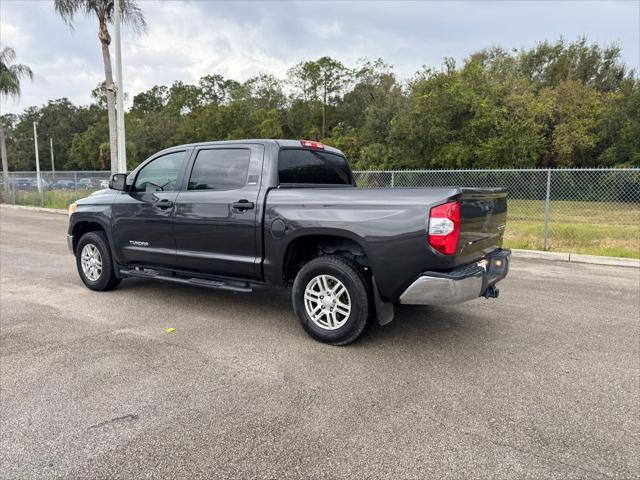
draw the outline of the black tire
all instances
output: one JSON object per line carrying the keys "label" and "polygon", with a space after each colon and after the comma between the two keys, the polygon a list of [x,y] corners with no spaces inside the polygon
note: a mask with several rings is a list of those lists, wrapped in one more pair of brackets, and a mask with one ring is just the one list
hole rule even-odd
{"label": "black tire", "polygon": [[[296,276],[293,287],[292,296],[293,308],[305,331],[312,337],[318,341],[334,345],[345,345],[351,343],[361,336],[368,324],[373,311],[370,279],[364,270],[355,262],[347,258],[335,255],[325,255],[313,259],[303,266]],[[329,275],[340,281],[348,291],[351,309],[343,325],[338,328],[331,330],[321,327],[312,320],[305,306],[305,290],[318,275]]]}
{"label": "black tire", "polygon": [[[97,291],[105,291],[112,290],[118,286],[121,281],[115,274],[111,253],[106,236],[102,231],[92,231],[83,235],[78,242],[76,249],[76,264],[79,275],[83,282],[89,289]],[[83,270],[81,257],[84,247],[90,244],[94,246],[98,251],[101,258],[102,270],[94,281],[88,277]]]}

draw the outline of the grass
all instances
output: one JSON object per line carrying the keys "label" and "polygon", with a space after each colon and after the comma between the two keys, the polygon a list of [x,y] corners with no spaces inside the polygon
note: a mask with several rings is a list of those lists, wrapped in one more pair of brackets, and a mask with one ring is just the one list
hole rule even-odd
{"label": "grass", "polygon": [[[551,222],[558,221],[564,223],[612,224],[623,224],[639,226],[640,222],[640,204],[629,202],[603,202],[569,201],[551,200],[549,215]],[[545,202],[541,200],[508,199],[508,212],[510,220],[531,220],[544,221],[544,208]]]}
{"label": "grass", "polygon": [[[632,258],[640,259],[640,226],[626,225],[600,225],[559,223],[550,223],[548,235],[550,251]],[[515,220],[508,220],[505,236],[505,247],[534,250],[544,250],[544,222],[530,222]]]}
{"label": "grass", "polygon": [[[550,251],[632,258],[640,259],[640,203],[566,201],[554,201],[550,204],[548,237]],[[544,201],[532,200],[510,199],[508,206],[508,217],[505,238],[505,246],[512,248],[539,250],[544,250]],[[70,203],[91,193],[86,191],[76,193],[71,191],[54,190],[41,193],[35,192],[16,191],[15,203],[20,205],[43,206],[51,208],[67,209]],[[1,199],[6,203],[14,203],[14,198]]]}
{"label": "grass", "polygon": [[[550,251],[633,258],[640,259],[640,203],[565,201],[552,201],[550,205],[548,235]],[[505,245],[512,248],[544,250],[544,201],[511,199],[508,205],[508,217],[505,238]]]}
{"label": "grass", "polygon": [[64,190],[52,190],[50,191],[45,191],[41,193],[36,191],[16,191],[14,196],[7,198],[2,198],[3,203],[7,203],[19,205],[43,207],[61,209],[68,209],[69,205],[77,199],[88,196],[91,192],[85,191],[76,192]]}

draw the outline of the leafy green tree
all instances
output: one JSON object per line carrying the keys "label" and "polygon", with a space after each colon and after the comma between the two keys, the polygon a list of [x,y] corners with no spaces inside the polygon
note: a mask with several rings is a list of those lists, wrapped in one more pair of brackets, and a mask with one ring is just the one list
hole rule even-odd
{"label": "leafy green tree", "polygon": [[91,92],[90,96],[94,103],[96,107],[105,111],[107,110],[107,95],[106,82],[103,81],[98,84]]}
{"label": "leafy green tree", "polygon": [[181,81],[175,81],[169,89],[165,108],[171,113],[175,115],[185,115],[193,111],[201,105],[200,100],[201,91],[197,86],[186,84]]}
{"label": "leafy green tree", "polygon": [[629,78],[622,82],[620,90],[614,93],[610,93],[606,96],[604,110],[600,125],[602,129],[602,151],[595,163],[600,166],[640,167],[640,114],[640,79]]}
{"label": "leafy green tree", "polygon": [[340,125],[352,127],[355,131],[352,135],[357,143],[352,146],[352,160],[360,165],[369,160],[374,163],[370,164],[378,168],[389,163],[390,159],[390,150],[388,146],[390,129],[395,119],[404,108],[406,98],[390,66],[380,59],[373,62],[365,61],[354,71],[352,89],[345,93],[338,105],[336,113]]}
{"label": "leafy green tree", "polygon": [[327,125],[327,110],[330,105],[335,103],[337,97],[344,88],[349,80],[350,72],[342,63],[330,57],[326,56],[314,61],[301,62],[289,71],[289,82],[297,90],[300,97],[304,102],[319,104],[321,115],[320,137],[324,137]]}
{"label": "leafy green tree", "polygon": [[187,142],[175,142],[174,137],[182,122],[180,118],[161,110],[160,112],[152,112],[142,118],[134,114],[126,114],[125,123],[127,130],[127,143],[131,145],[135,151],[134,155],[128,157],[129,168],[133,168],[148,157],[155,153],[178,143],[189,143]]}
{"label": "leafy green tree", "polygon": [[323,143],[329,144],[343,151],[351,161],[352,167],[358,164],[359,153],[361,145],[357,130],[343,124],[337,124],[332,130],[329,137],[321,139]]}
{"label": "leafy green tree", "polygon": [[59,166],[64,166],[68,161],[68,152],[74,135],[83,132],[91,125],[97,123],[104,113],[103,109],[96,107],[76,107],[66,98],[50,101],[39,110],[38,135],[46,141],[39,142],[41,165],[41,169],[51,169],[48,138],[53,139],[55,157]]}
{"label": "leafy green tree", "polygon": [[557,166],[568,167],[580,167],[593,166],[602,132],[600,122],[604,109],[602,96],[595,90],[576,80],[567,80],[562,82],[554,89],[545,93],[552,96],[553,106],[554,126],[552,136],[552,154]]}
{"label": "leafy green tree", "polygon": [[516,58],[519,70],[524,76],[542,87],[548,87],[557,86],[564,81],[574,80],[600,91],[613,91],[618,89],[623,81],[632,74],[621,60],[621,48],[617,45],[602,47],[597,44],[588,45],[587,38],[583,37],[571,43],[562,38],[553,43],[546,41],[539,43],[535,48],[521,51]]}
{"label": "leafy green tree", "polygon": [[225,123],[222,110],[227,107],[211,104],[204,107],[201,107],[188,114],[182,121],[172,139],[174,143],[185,143],[198,142],[210,140],[222,140],[226,138],[229,130],[233,126]]}
{"label": "leafy green tree", "polygon": [[50,160],[50,145],[49,138],[53,139],[54,150],[57,168],[68,168],[69,154],[69,149],[74,136],[83,132],[90,126],[99,121],[104,115],[104,110],[94,105],[87,107],[76,107],[66,98],[52,100],[40,107],[29,107],[17,118],[11,133],[12,157],[9,164],[16,170],[30,170],[34,168],[33,155],[33,121],[38,124],[40,166],[44,170],[51,169]]}
{"label": "leafy green tree", "polygon": [[25,170],[35,170],[34,153],[33,122],[39,123],[40,117],[40,109],[36,107],[28,107],[20,114],[11,131],[10,143],[12,154],[9,160],[9,164],[12,170],[16,171]]}
{"label": "leafy green tree", "polygon": [[350,71],[340,62],[329,57],[325,56],[316,61],[319,77],[320,92],[322,100],[322,119],[321,134],[324,138],[326,130],[326,111],[329,105],[334,103],[336,99],[335,96],[339,94],[345,86],[349,78]]}
{"label": "leafy green tree", "polygon": [[389,125],[391,121],[401,108],[403,94],[401,86],[398,82],[390,66],[380,59],[373,62],[365,61],[355,69],[352,77],[353,87],[345,93],[338,105],[338,121],[356,128],[363,128],[367,131],[368,141],[386,140]]}
{"label": "leafy green tree", "polygon": [[[16,56],[15,51],[9,47],[5,47],[0,50],[0,98],[3,102],[12,97],[19,97],[21,92],[20,83],[23,78],[32,78],[33,74],[30,68],[26,65],[14,63]],[[0,151],[3,174],[3,186],[5,195],[9,192],[8,161],[5,134],[2,120],[0,120]]]}
{"label": "leafy green tree", "polygon": [[385,170],[393,168],[392,161],[391,152],[387,144],[381,143],[370,143],[372,144],[367,144],[361,147],[356,165],[356,167],[360,169]]}
{"label": "leafy green tree", "polygon": [[83,132],[74,136],[71,143],[68,154],[68,160],[65,164],[65,169],[82,170],[104,170],[108,169],[107,160],[109,154],[108,125],[102,118],[99,121],[89,127]]}
{"label": "leafy green tree", "polygon": [[[157,151],[179,143],[244,138],[311,138],[342,149],[357,169],[550,167],[561,166],[640,166],[640,80],[623,64],[618,47],[604,47],[581,40],[570,43],[561,39],[554,43],[544,42],[530,49],[512,50],[494,47],[474,52],[459,64],[447,57],[439,69],[423,68],[408,82],[399,82],[391,66],[380,59],[360,62],[352,69],[328,57],[297,63],[284,79],[262,74],[241,82],[215,74],[204,75],[195,85],[177,81],[169,86],[158,85],[133,97],[133,104],[126,116],[128,158],[132,167]],[[33,143],[31,122],[39,121],[41,136],[55,138],[56,157],[65,168],[103,168],[110,152],[108,124],[104,114],[108,107],[106,88],[99,86],[92,95],[93,104],[80,108],[61,98],[40,107],[29,107],[19,115],[2,116],[11,153],[11,167],[31,168]],[[41,157],[45,165],[49,158],[47,142],[42,142]]]}
{"label": "leafy green tree", "polygon": [[156,85],[149,90],[138,94],[133,99],[133,104],[130,111],[131,113],[141,117],[149,114],[162,112],[167,105],[169,95],[167,86],[158,86]]}
{"label": "leafy green tree", "polygon": [[285,135],[292,138],[302,138],[313,139],[320,138],[320,133],[318,128],[312,123],[313,115],[313,111],[308,102],[301,98],[292,98],[287,109],[283,112],[283,120]]}
{"label": "leafy green tree", "polygon": [[277,110],[281,110],[286,107],[287,99],[284,90],[283,82],[272,75],[261,74],[246,81],[244,85],[255,108],[260,109],[269,110],[273,109]]}
{"label": "leafy green tree", "polygon": [[278,112],[275,108],[268,110],[257,110],[254,114],[254,118],[257,125],[257,137],[262,138],[270,138],[277,139],[283,137],[283,131]]}
{"label": "leafy green tree", "polygon": [[228,102],[230,98],[231,92],[239,86],[235,80],[225,79],[222,75],[216,74],[206,75],[200,79],[198,85],[200,92],[200,103],[204,105],[213,104],[222,104]]}

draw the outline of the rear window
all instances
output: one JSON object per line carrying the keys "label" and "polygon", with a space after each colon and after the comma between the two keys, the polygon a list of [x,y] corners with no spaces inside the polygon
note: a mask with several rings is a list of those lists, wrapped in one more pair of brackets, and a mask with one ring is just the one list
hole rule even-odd
{"label": "rear window", "polygon": [[197,155],[188,184],[188,190],[234,189],[242,187],[246,184],[250,158],[250,150],[246,149],[211,149],[209,150],[200,150]]}
{"label": "rear window", "polygon": [[346,159],[342,156],[322,151],[295,149],[285,149],[280,151],[278,166],[279,176],[279,183],[284,184],[327,184],[350,185],[352,184],[351,174]]}

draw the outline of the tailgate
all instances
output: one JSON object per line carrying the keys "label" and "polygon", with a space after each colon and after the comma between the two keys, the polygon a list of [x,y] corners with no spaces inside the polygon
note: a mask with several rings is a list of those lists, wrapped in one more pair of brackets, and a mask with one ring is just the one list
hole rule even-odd
{"label": "tailgate", "polygon": [[463,263],[473,261],[502,246],[507,214],[507,192],[503,189],[464,189],[460,198],[461,206],[461,227],[458,248],[458,255]]}

